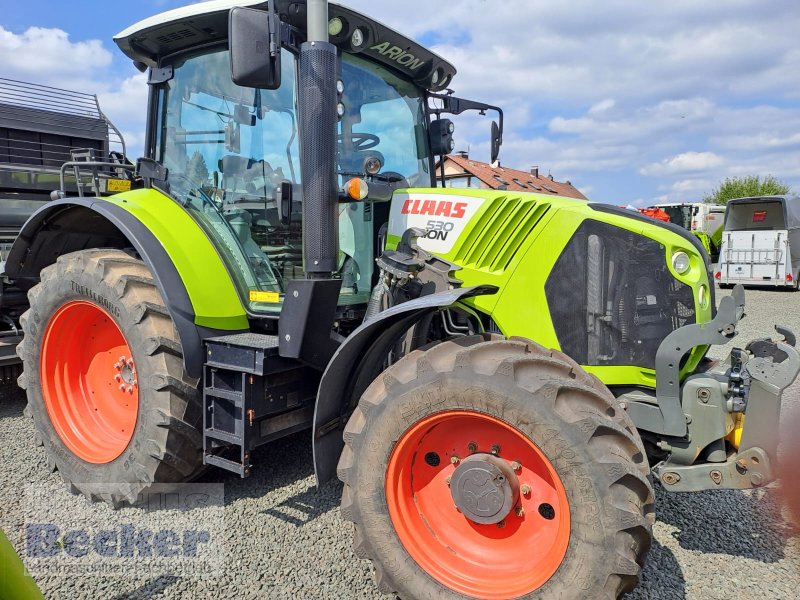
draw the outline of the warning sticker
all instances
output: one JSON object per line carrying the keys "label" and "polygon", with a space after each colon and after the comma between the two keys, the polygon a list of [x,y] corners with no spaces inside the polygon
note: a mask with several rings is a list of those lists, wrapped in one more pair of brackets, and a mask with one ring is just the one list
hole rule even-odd
{"label": "warning sticker", "polygon": [[131,182],[127,180],[113,179],[109,179],[107,183],[107,192],[123,192],[131,190]]}
{"label": "warning sticker", "polygon": [[280,297],[279,293],[275,292],[255,291],[250,291],[249,298],[251,302],[272,303],[280,303]]}

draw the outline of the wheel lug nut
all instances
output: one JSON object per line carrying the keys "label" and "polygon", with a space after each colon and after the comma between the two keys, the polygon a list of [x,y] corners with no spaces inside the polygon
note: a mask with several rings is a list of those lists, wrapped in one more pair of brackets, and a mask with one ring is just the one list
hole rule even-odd
{"label": "wheel lug nut", "polygon": [[119,387],[120,391],[125,391],[126,387],[124,384],[121,384]]}
{"label": "wheel lug nut", "polygon": [[118,360],[119,360],[120,363],[124,363],[126,362],[126,358],[123,354],[123,356],[120,356]]}
{"label": "wheel lug nut", "polygon": [[522,467],[521,463],[517,462],[519,461],[513,461],[511,465],[512,469],[517,472],[521,471]]}
{"label": "wheel lug nut", "polygon": [[522,506],[518,506],[516,509],[516,513],[517,517],[523,517],[525,513],[524,509]]}
{"label": "wheel lug nut", "polygon": [[127,392],[130,393],[132,393],[133,389],[132,385],[127,387]]}
{"label": "wheel lug nut", "polygon": [[499,445],[496,444],[491,447],[491,454],[496,456],[500,453],[500,449],[501,449]]}
{"label": "wheel lug nut", "polygon": [[121,370],[122,365],[119,362],[114,364],[114,368],[117,370]]}
{"label": "wheel lug nut", "polygon": [[451,484],[451,477],[447,477],[445,481],[446,484],[449,488]]}
{"label": "wheel lug nut", "polygon": [[468,448],[469,452],[473,453],[477,451],[478,447],[478,444],[475,442],[471,442],[468,444]]}
{"label": "wheel lug nut", "polygon": [[460,459],[459,457],[454,455],[454,456],[451,457],[451,462],[453,465],[457,465],[460,463]]}
{"label": "wheel lug nut", "polygon": [[114,380],[120,382],[122,378],[121,375],[117,374],[116,376],[115,374]]}
{"label": "wheel lug nut", "polygon": [[530,485],[526,484],[525,484],[521,486],[520,490],[524,496],[529,496],[531,493],[531,489]]}
{"label": "wheel lug nut", "polygon": [[497,527],[501,529],[505,527],[506,523],[505,524],[505,520],[501,520],[501,521],[497,523]]}

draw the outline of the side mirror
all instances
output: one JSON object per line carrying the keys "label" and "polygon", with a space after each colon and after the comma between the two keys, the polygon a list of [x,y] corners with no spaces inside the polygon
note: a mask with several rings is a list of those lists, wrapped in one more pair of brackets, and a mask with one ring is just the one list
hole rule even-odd
{"label": "side mirror", "polygon": [[502,142],[502,138],[499,127],[497,122],[493,121],[491,125],[491,158],[490,163],[494,164],[498,159]]}
{"label": "side mirror", "polygon": [[274,90],[281,86],[281,42],[280,37],[281,27],[279,18],[275,13],[240,7],[230,10],[229,25],[229,40],[231,79],[237,85],[245,87]]}
{"label": "side mirror", "polygon": [[431,122],[430,130],[430,135],[431,151],[433,156],[441,156],[449,154],[455,149],[455,143],[453,138],[454,130],[454,125],[452,121],[448,119],[437,119]]}

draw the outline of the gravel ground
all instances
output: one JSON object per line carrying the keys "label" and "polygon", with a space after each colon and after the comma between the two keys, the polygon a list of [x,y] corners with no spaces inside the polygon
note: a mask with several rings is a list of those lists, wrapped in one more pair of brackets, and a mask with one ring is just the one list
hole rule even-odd
{"label": "gravel ground", "polygon": [[[210,553],[203,564],[218,567],[216,573],[203,577],[165,566],[143,572],[134,565],[125,577],[38,573],[34,577],[48,598],[169,598],[181,596],[199,598],[376,598],[369,564],[356,558],[351,549],[351,528],[339,519],[337,507],[341,490],[338,482],[315,490],[308,434],[301,434],[262,448],[254,453],[255,474],[246,481],[214,470],[203,479],[213,491],[224,485],[224,501],[192,510],[190,519],[222,532],[225,544],[216,548],[225,558]],[[780,508],[775,489],[672,495],[659,488],[654,542],[640,587],[627,600],[698,598],[709,599],[797,599],[800,586],[800,532],[793,531]],[[49,474],[43,449],[34,446],[32,424],[23,416],[24,396],[17,388],[0,389],[0,524],[20,552],[24,546],[24,523],[45,518],[64,527],[84,524],[131,523],[156,529],[174,527],[183,516],[176,511],[132,509],[114,511],[70,494],[56,474]],[[782,321],[800,332],[800,294],[763,291],[748,291],[748,317],[741,325],[741,341],[768,334],[773,321]],[[800,410],[800,387],[796,383],[785,396],[786,413]]]}

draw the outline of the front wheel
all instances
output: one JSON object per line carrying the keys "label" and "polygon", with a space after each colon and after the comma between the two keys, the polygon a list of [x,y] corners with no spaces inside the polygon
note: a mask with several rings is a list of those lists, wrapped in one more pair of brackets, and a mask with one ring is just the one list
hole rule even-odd
{"label": "front wheel", "polygon": [[337,472],[345,485],[342,502],[343,518],[355,522],[355,550],[359,556],[373,560],[379,590],[406,598],[615,598],[636,585],[652,538],[653,493],[641,444],[615,399],[593,378],[564,356],[523,340],[501,341],[474,337],[411,353],[380,376],[364,394],[345,431],[345,447]]}

